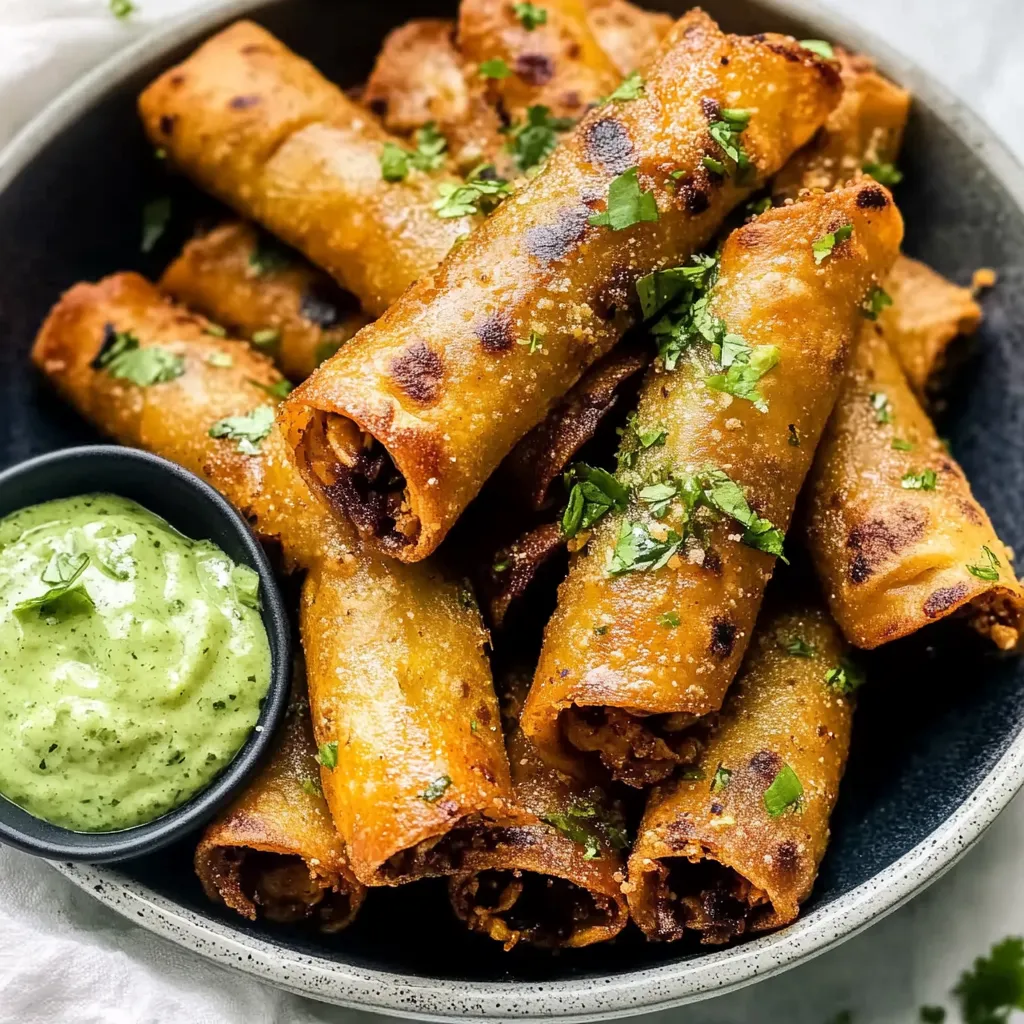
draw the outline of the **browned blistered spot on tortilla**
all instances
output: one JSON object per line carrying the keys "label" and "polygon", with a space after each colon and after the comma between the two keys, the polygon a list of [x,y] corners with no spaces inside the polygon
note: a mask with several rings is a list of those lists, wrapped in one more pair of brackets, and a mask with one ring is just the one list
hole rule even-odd
{"label": "browned blistered spot on tortilla", "polygon": [[660,830],[663,841],[673,850],[682,850],[695,835],[695,829],[688,814],[667,824]]}
{"label": "browned blistered spot on tortilla", "polygon": [[698,184],[693,176],[689,175],[675,182],[675,192],[682,200],[684,207],[688,213],[694,216],[698,216],[707,210],[710,204],[708,192]]}
{"label": "browned blistered spot on tortilla", "polygon": [[635,299],[635,273],[627,264],[616,264],[612,269],[606,281],[604,281],[592,304],[595,313],[603,320],[610,321],[618,311],[629,307]]}
{"label": "browned blistered spot on tortilla", "polygon": [[710,122],[714,122],[720,120],[720,105],[718,101],[710,97],[703,97],[701,100],[701,109],[706,119]]}
{"label": "browned blistered spot on tortilla", "polygon": [[525,241],[527,252],[538,259],[549,263],[565,258],[582,239],[586,232],[591,211],[587,205],[581,204],[577,206],[563,208],[556,216],[556,220],[551,224],[537,226],[527,232]]}
{"label": "browned blistered spot on tortilla", "polygon": [[169,136],[173,133],[177,118],[176,115],[162,115],[159,119],[159,130],[164,136]]}
{"label": "browned blistered spot on tortilla", "polygon": [[801,63],[815,70],[830,88],[841,88],[842,82],[837,66],[816,56],[812,52],[801,47],[795,42],[789,43],[774,41],[769,41],[765,38],[752,37],[759,42],[764,43],[769,50],[782,56],[787,60],[793,63]]}
{"label": "browned blistered spot on tortilla", "polygon": [[461,684],[461,695],[464,700],[469,697],[471,692],[471,688],[468,682],[464,680]]}
{"label": "browned blistered spot on tortilla", "polygon": [[846,547],[854,553],[849,572],[850,579],[855,583],[862,582],[890,556],[896,554],[923,536],[927,516],[923,511],[907,505],[901,505],[884,516],[875,517],[853,527],[850,531]]}
{"label": "browned blistered spot on tortilla", "polygon": [[770,783],[774,780],[784,766],[783,758],[777,752],[765,749],[757,752],[750,758],[749,765],[754,775]]}
{"label": "browned blistered spot on tortilla", "polygon": [[170,85],[174,88],[179,88],[186,80],[186,76],[183,72],[179,72],[172,75],[169,80]]}
{"label": "browned blistered spot on tortilla", "polygon": [[473,328],[475,334],[479,339],[484,350],[491,353],[495,353],[509,350],[515,343],[516,339],[511,321],[505,313],[494,314],[479,322]]}
{"label": "browned blistered spot on tortilla", "polygon": [[554,63],[546,54],[532,54],[528,53],[519,55],[515,60],[514,69],[517,75],[528,84],[541,87],[551,81],[555,73]]}
{"label": "browned blistered spot on tortilla", "polygon": [[732,652],[737,632],[737,625],[722,617],[717,617],[712,621],[711,638],[709,649],[712,654],[721,658],[728,657]]}
{"label": "browned blistered spot on tortilla", "polygon": [[923,604],[923,612],[929,619],[938,617],[964,599],[968,593],[968,588],[966,583],[961,582],[951,587],[939,588],[930,595]]}
{"label": "browned blistered spot on tortilla", "polygon": [[405,351],[391,360],[390,371],[395,382],[409,397],[424,404],[431,404],[438,399],[443,375],[443,364],[441,358],[429,348],[421,339],[409,345]]}
{"label": "browned blistered spot on tortilla", "polygon": [[799,855],[796,842],[790,838],[779,843],[773,855],[773,865],[780,873],[791,874],[795,872],[799,863]]}
{"label": "browned blistered spot on tortilla", "polygon": [[250,54],[266,52],[271,52],[270,48],[258,43],[252,43],[242,47],[240,52],[243,54]]}
{"label": "browned blistered spot on tortilla", "polygon": [[982,525],[984,521],[983,515],[975,503],[969,499],[965,498],[957,498],[957,504],[965,518],[975,525]]}
{"label": "browned blistered spot on tortilla", "polygon": [[241,110],[250,108],[257,105],[261,102],[261,97],[254,94],[242,95],[234,97],[230,100],[229,106],[233,109]]}
{"label": "browned blistered spot on tortilla", "polygon": [[613,116],[606,116],[589,124],[585,130],[585,147],[587,158],[592,164],[599,166],[613,174],[620,175],[635,164],[635,156],[633,146],[627,130],[620,120]]}
{"label": "browned blistered spot on tortilla", "polygon": [[480,725],[489,726],[491,719],[491,714],[489,708],[485,705],[481,705],[476,712],[476,717]]}
{"label": "browned blistered spot on tortilla", "polygon": [[718,552],[713,549],[709,548],[705,549],[704,558],[700,568],[715,576],[720,576],[722,571],[722,562],[721,557]]}
{"label": "browned blistered spot on tortilla", "polygon": [[884,209],[888,204],[888,199],[884,189],[880,185],[871,184],[863,187],[859,190],[855,202],[857,207],[863,209]]}

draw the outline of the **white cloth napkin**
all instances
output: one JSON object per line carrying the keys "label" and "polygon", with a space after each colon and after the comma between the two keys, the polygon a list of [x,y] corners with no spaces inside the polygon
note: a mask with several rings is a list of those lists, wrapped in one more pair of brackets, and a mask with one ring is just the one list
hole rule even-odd
{"label": "white cloth napkin", "polygon": [[[0,847],[0,1024],[309,1024],[357,1020],[363,1014],[327,1007],[278,991],[251,978],[223,969],[152,935],[93,901],[44,864]],[[852,1010],[856,1024],[905,1024],[916,1019],[919,1004],[943,1002],[961,969],[999,937],[1024,932],[1024,887],[1021,883],[1020,852],[1024,845],[1024,802],[1017,800],[966,859],[921,897],[863,935],[807,965],[733,995],[647,1018],[652,1024],[685,1019],[690,1024],[826,1024],[841,1010]],[[821,0],[875,30],[939,76],[991,120],[1019,154],[1024,150],[1024,4],[1017,0]],[[137,0],[138,12],[121,22],[110,14],[107,0],[0,0],[0,145],[63,88],[96,63],[169,17],[206,5],[202,0]]]}

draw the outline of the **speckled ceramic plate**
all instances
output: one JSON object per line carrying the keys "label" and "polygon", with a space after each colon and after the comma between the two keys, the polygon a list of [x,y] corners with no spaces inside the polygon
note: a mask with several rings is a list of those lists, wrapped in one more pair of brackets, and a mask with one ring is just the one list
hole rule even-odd
{"label": "speckled ceramic plate", "polygon": [[[671,1006],[750,983],[827,950],[897,907],[944,871],[974,842],[1024,781],[1024,670],[1016,659],[999,659],[954,622],[884,648],[867,659],[872,680],[859,704],[851,759],[833,822],[833,839],[816,888],[800,920],[785,930],[721,951],[645,943],[635,931],[610,944],[554,956],[525,948],[504,954],[496,943],[470,934],[453,920],[442,883],[373,891],[354,927],[333,938],[245,921],[205,900],[190,867],[194,841],[112,868],[57,866],[77,884],[136,921],[197,953],[290,989],[333,1002],[412,1016],[593,1019]],[[198,15],[168,26],[96,70],[42,114],[0,158],[0,467],[40,452],[95,439],[94,431],[46,390],[27,365],[32,335],[60,291],[74,282],[129,268],[155,276],[191,227],[186,217],[148,257],[138,253],[139,211],[146,200],[167,189],[134,116],[134,97],[144,84],[220,25],[242,14],[251,14],[344,85],[364,78],[386,30],[412,16],[451,11],[406,0],[373,5],[350,0],[222,0]],[[729,29],[749,32],[774,29],[835,40],[876,55],[884,71],[914,91],[916,102],[901,164],[907,178],[896,194],[908,223],[907,250],[962,282],[980,265],[998,269],[1001,283],[986,300],[986,320],[973,357],[960,372],[940,426],[1005,540],[1024,552],[1024,330],[1024,175],[992,134],[938,85],[872,38],[819,12],[812,0],[711,0],[705,5]],[[196,200],[177,185],[176,212]]]}

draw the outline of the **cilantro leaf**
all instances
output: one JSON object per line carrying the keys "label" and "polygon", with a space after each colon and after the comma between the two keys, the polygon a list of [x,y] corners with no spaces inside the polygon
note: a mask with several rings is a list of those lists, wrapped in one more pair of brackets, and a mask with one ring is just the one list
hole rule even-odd
{"label": "cilantro leaf", "polygon": [[565,537],[572,538],[582,529],[588,529],[610,511],[624,512],[628,502],[628,491],[613,475],[602,469],[589,466],[583,463],[576,463],[565,474],[565,484],[571,488],[568,503],[562,518],[562,532]]}
{"label": "cilantro leaf", "polygon": [[118,332],[109,323],[105,329],[102,346],[90,365],[94,369],[104,369],[113,378],[127,380],[139,386],[149,386],[174,380],[185,372],[185,361],[183,356],[177,355],[160,346],[141,347],[138,338],[130,331]]}
{"label": "cilantro leaf", "polygon": [[681,621],[677,613],[673,611],[668,611],[658,616],[657,623],[664,628],[674,628],[679,626]]}
{"label": "cilantro leaf", "polygon": [[280,399],[284,399],[293,389],[293,385],[287,380],[283,378],[272,384],[264,384],[253,379],[248,379],[249,383],[261,390],[273,398]]}
{"label": "cilantro leaf", "polygon": [[278,328],[265,328],[253,332],[250,338],[250,342],[258,347],[265,348],[275,345],[281,340],[281,330]]}
{"label": "cilantro leaf", "polygon": [[953,991],[959,1000],[965,1024],[1005,1024],[1012,1010],[1024,1008],[1024,939],[1010,936],[992,947],[988,956],[976,958],[971,970],[965,971]]}
{"label": "cilantro leaf", "polygon": [[819,265],[832,253],[835,246],[849,239],[853,233],[853,225],[848,223],[812,242],[812,248],[815,264]]}
{"label": "cilantro leaf", "polygon": [[148,253],[152,250],[163,235],[170,221],[172,210],[171,199],[165,196],[152,200],[144,205],[142,215],[142,231],[140,247],[143,253]]}
{"label": "cilantro leaf", "polygon": [[768,788],[764,791],[763,798],[764,806],[771,817],[779,817],[788,809],[798,803],[803,793],[803,789],[800,779],[788,764],[784,764]]}
{"label": "cilantro leaf", "polygon": [[[768,406],[757,385],[761,378],[779,363],[779,349],[773,345],[759,345],[751,349],[734,349],[732,353],[732,361],[725,374],[718,374],[708,377],[705,382],[708,387],[749,401],[762,413],[767,412]],[[725,340],[738,337],[727,335]],[[725,347],[723,343],[723,357],[725,354]]]}
{"label": "cilantro leaf", "polygon": [[544,337],[537,332],[532,330],[527,338],[517,340],[517,344],[522,345],[528,348],[528,354],[532,355],[542,350]]}
{"label": "cilantro leaf", "polygon": [[438,187],[439,199],[433,203],[433,208],[439,217],[447,219],[491,212],[513,190],[508,182],[494,175],[493,165],[482,165],[470,172],[463,184],[448,182],[441,183]]}
{"label": "cilantro leaf", "polygon": [[807,39],[800,41],[800,46],[805,49],[810,51],[827,60],[831,60],[835,58],[835,53],[832,44],[827,41],[818,39]]}
{"label": "cilantro leaf", "polygon": [[638,424],[639,416],[634,410],[628,414],[625,425],[617,430],[621,438],[620,449],[617,459],[620,468],[633,468],[641,451],[651,447],[663,446],[667,437],[667,430],[662,427],[644,427]]}
{"label": "cilantro leaf", "polygon": [[999,567],[1001,563],[989,547],[987,545],[982,548],[986,561],[985,563],[967,564],[968,571],[977,578],[985,581],[992,582],[999,580],[1000,576],[1000,572]]}
{"label": "cilantro leaf", "polygon": [[639,71],[634,70],[631,74],[626,77],[620,84],[603,102],[626,102],[638,99],[644,95],[645,83]]}
{"label": "cilantro leaf", "polygon": [[672,530],[666,530],[664,539],[655,538],[644,523],[624,520],[621,525],[614,549],[609,555],[605,571],[610,575],[615,576],[634,571],[654,571],[664,566],[678,550],[683,539],[679,534]]}
{"label": "cilantro leaf", "polygon": [[273,426],[275,415],[274,408],[270,406],[260,406],[246,414],[224,418],[214,423],[209,430],[209,436],[216,439],[225,438],[238,441],[238,449],[246,455],[258,454],[260,442],[268,436]]}
{"label": "cilantro leaf", "polygon": [[114,17],[120,20],[126,19],[138,10],[137,5],[131,0],[108,0],[109,8]]}
{"label": "cilantro leaf", "polygon": [[84,572],[90,563],[89,553],[69,554],[65,552],[60,552],[53,555],[41,573],[41,581],[48,585],[46,591],[35,597],[24,600],[16,604],[13,609],[16,613],[44,606],[58,599],[67,593],[79,583]]}
{"label": "cilantro leaf", "polygon": [[893,414],[892,406],[888,397],[884,392],[873,392],[869,394],[869,399],[872,409],[874,410],[876,422],[880,424],[888,424],[892,422]]}
{"label": "cilantro leaf", "polygon": [[903,180],[903,174],[892,162],[868,162],[863,165],[862,170],[881,184],[888,186],[895,186]]}
{"label": "cilantro leaf", "polygon": [[688,297],[687,306],[695,293],[706,286],[709,275],[716,269],[717,261],[713,256],[694,256],[692,265],[669,268],[653,272],[638,279],[636,283],[637,296],[640,300],[643,319],[648,320],[671,303],[683,297]]}
{"label": "cilantro leaf", "polygon": [[505,79],[511,75],[511,70],[506,62],[500,58],[496,58],[480,63],[478,70],[481,77],[497,80]]}
{"label": "cilantro leaf", "polygon": [[542,164],[557,146],[557,134],[573,128],[574,122],[571,118],[551,116],[549,107],[541,105],[527,107],[525,119],[521,124],[515,124],[506,129],[510,137],[505,148],[513,157],[520,170],[525,173]]}
{"label": "cilantro leaf", "polygon": [[908,452],[914,450],[914,444],[906,440],[898,438],[893,438],[891,442],[891,448],[895,450]]}
{"label": "cilantro leaf", "polygon": [[931,469],[927,469],[919,473],[909,472],[903,475],[901,479],[901,485],[903,489],[931,491],[936,489],[937,485],[937,474],[935,470]]}
{"label": "cilantro leaf", "polygon": [[724,176],[731,173],[738,181],[746,180],[753,166],[744,148],[741,136],[749,124],[752,111],[723,108],[719,112],[719,120],[712,123],[708,130],[711,137],[725,156],[725,161],[708,156],[703,159],[704,166],[715,173]]}
{"label": "cilantro leaf", "polygon": [[417,130],[415,137],[416,147],[415,151],[408,151],[390,140],[384,143],[379,159],[383,180],[394,183],[402,181],[407,177],[410,167],[427,172],[439,169],[444,164],[447,142],[445,138],[438,130],[435,122],[431,121]]}
{"label": "cilantro leaf", "polygon": [[779,647],[787,653],[794,656],[808,658],[812,657],[815,652],[815,648],[800,636],[795,634],[789,637],[785,637],[780,634],[776,636],[776,642]]}
{"label": "cilantro leaf", "polygon": [[526,1],[513,4],[513,13],[527,31],[532,31],[537,27],[547,22],[547,10],[537,6],[527,0]]}
{"label": "cilantro leaf", "polygon": [[577,797],[562,810],[554,810],[540,815],[541,819],[575,842],[585,847],[584,860],[599,858],[602,841],[613,850],[623,850],[630,844],[622,819],[609,808],[599,806],[596,800],[589,800],[583,797]]}
{"label": "cilantro leaf", "polygon": [[610,182],[607,206],[606,211],[589,216],[589,223],[594,226],[607,226],[616,232],[642,222],[656,222],[659,216],[657,206],[653,192],[643,192],[638,179],[638,169],[634,166]]}
{"label": "cilantro leaf", "polygon": [[885,308],[892,305],[892,299],[884,289],[879,286],[874,286],[868,293],[861,305],[861,314],[868,319],[874,321]]}
{"label": "cilantro leaf", "polygon": [[338,751],[338,741],[329,741],[319,745],[318,758],[321,765],[333,771],[337,765]]}
{"label": "cilantro leaf", "polygon": [[743,544],[781,558],[784,563],[789,564],[783,552],[784,534],[768,520],[760,517],[749,505],[742,488],[723,471],[716,469],[706,469],[702,474],[703,495],[708,504],[738,522],[746,528],[742,538]]}
{"label": "cilantro leaf", "polygon": [[666,479],[657,481],[648,484],[638,490],[637,497],[643,502],[649,505],[651,516],[658,520],[665,515],[674,499],[681,493],[681,482],[671,476]]}
{"label": "cilantro leaf", "polygon": [[303,791],[307,794],[314,797],[323,797],[323,792],[319,781],[308,777],[302,779],[300,784]]}
{"label": "cilantro leaf", "polygon": [[732,771],[726,768],[720,763],[717,768],[713,777],[710,789],[711,793],[715,794],[725,790],[731,781]]}
{"label": "cilantro leaf", "polygon": [[825,682],[832,690],[841,695],[847,695],[852,693],[865,683],[865,676],[862,670],[853,662],[847,658],[841,658],[839,665],[828,670],[825,675]]}
{"label": "cilantro leaf", "polygon": [[409,169],[408,152],[394,142],[386,141],[383,146],[379,159],[382,179],[393,183],[402,181],[407,177]]}
{"label": "cilantro leaf", "polygon": [[435,803],[440,799],[452,784],[452,779],[447,775],[442,775],[431,782],[420,795],[420,798],[429,803]]}

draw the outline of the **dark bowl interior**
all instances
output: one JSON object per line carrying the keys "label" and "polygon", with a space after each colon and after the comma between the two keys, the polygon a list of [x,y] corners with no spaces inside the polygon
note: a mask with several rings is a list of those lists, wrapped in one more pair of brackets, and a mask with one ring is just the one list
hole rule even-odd
{"label": "dark bowl interior", "polygon": [[271,684],[258,721],[259,731],[254,731],[236,756],[213,782],[179,807],[151,822],[121,831],[101,833],[74,832],[41,820],[0,796],[0,841],[49,858],[102,862],[153,853],[200,827],[231,798],[262,762],[286,706],[291,672],[291,626],[268,560],[244,520],[215,491],[191,473],[157,456],[121,447],[89,445],[39,456],[0,472],[0,518],[35,503],[92,493],[111,493],[136,501],[192,539],[213,541],[236,562],[251,567],[261,575],[262,617],[270,641],[272,664]]}
{"label": "dark bowl interior", "polygon": [[[181,182],[169,182],[146,146],[134,112],[134,97],[152,76],[193,48],[194,39],[123,82],[45,148],[0,197],[0,389],[6,414],[0,427],[0,464],[94,438],[93,430],[50,393],[29,367],[27,353],[33,334],[62,288],[124,268],[156,276],[208,205]],[[1024,726],[1024,671],[1016,660],[999,659],[956,624],[943,624],[864,659],[872,678],[857,713],[853,753],[834,820],[832,842],[809,908],[821,907],[866,881],[922,841],[970,795]],[[999,180],[951,126],[947,113],[916,104],[901,162],[906,178],[896,194],[908,224],[906,250],[962,283],[981,265],[997,268],[1001,284],[985,299],[986,319],[971,358],[959,374],[939,426],[1007,544],[1024,551],[1024,522],[1019,514],[1024,468],[1024,214]],[[123,865],[124,872],[197,912],[291,949],[408,975],[508,982],[622,974],[643,967],[700,956],[693,947],[645,944],[634,932],[611,944],[555,956],[522,948],[505,955],[496,943],[470,935],[453,920],[440,882],[374,892],[353,928],[327,939],[296,929],[249,923],[205,900],[191,869],[192,841],[185,841],[159,853]],[[364,78],[385,32],[409,17],[452,13],[455,4],[399,2],[390,6],[321,0],[290,0],[262,5],[255,17],[344,86]],[[704,6],[730,30],[783,30],[803,37],[822,34],[751,0],[709,0]],[[171,189],[175,199],[174,227],[152,254],[139,254],[140,211],[144,202]]]}

